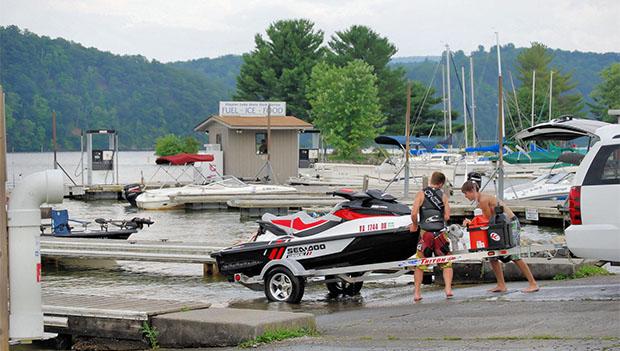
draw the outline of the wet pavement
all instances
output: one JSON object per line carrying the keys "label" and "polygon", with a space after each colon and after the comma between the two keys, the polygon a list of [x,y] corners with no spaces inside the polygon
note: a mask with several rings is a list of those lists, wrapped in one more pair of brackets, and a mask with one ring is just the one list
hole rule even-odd
{"label": "wet pavement", "polygon": [[316,313],[320,336],[293,339],[257,347],[261,350],[350,350],[384,349],[399,350],[424,349],[453,350],[457,349],[494,350],[500,349],[521,350],[549,350],[620,349],[620,276],[613,275],[573,280],[540,282],[541,290],[536,293],[524,293],[520,291],[527,286],[524,282],[509,283],[509,292],[495,295],[486,291],[494,285],[487,284],[455,289],[455,298],[446,300],[441,290],[427,290],[423,292],[424,299],[419,303],[413,303],[411,293],[393,297],[388,301],[363,301],[359,298],[346,298],[334,303],[344,307],[338,311],[326,311],[309,307],[297,307],[305,312]]}

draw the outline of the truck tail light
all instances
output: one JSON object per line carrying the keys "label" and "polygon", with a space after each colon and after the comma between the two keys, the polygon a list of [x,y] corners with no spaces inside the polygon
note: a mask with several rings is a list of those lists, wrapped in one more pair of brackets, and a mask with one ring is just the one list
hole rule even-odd
{"label": "truck tail light", "polygon": [[582,225],[581,208],[581,186],[572,186],[569,193],[569,211],[571,223],[573,225]]}

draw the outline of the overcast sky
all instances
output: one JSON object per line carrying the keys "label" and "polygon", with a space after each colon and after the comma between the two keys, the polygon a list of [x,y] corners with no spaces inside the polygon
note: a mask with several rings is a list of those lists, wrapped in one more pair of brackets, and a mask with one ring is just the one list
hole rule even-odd
{"label": "overcast sky", "polygon": [[306,18],[315,22],[316,27],[324,31],[327,39],[335,32],[356,24],[366,25],[390,39],[400,49],[396,56],[439,55],[446,43],[456,50],[473,51],[480,43],[488,47],[494,43],[494,32],[499,31],[501,43],[511,42],[518,46],[528,46],[531,41],[540,41],[553,48],[599,52],[620,52],[620,1],[616,0],[494,0],[465,1],[447,0],[356,0],[165,0],[0,0],[0,25],[16,25],[38,34],[68,39],[84,45],[119,54],[138,54],[165,62],[248,52],[254,47],[254,34],[263,32],[269,24],[279,19]]}

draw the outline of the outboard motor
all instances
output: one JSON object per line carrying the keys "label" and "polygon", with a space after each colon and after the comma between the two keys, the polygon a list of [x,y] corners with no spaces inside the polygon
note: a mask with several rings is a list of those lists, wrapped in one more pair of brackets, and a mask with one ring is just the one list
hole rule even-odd
{"label": "outboard motor", "polygon": [[137,207],[136,200],[136,199],[143,191],[143,187],[141,184],[133,183],[135,184],[131,184],[124,186],[123,191],[123,195],[125,199],[129,202],[132,207]]}

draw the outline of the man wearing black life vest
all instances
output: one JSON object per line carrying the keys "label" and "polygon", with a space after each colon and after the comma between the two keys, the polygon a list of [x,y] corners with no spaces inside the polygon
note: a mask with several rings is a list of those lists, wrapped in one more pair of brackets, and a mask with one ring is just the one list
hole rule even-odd
{"label": "man wearing black life vest", "polygon": [[[440,172],[434,172],[431,176],[429,185],[417,193],[414,200],[411,213],[412,223],[409,231],[414,232],[420,230],[420,237],[417,249],[416,257],[421,258],[426,257],[430,257],[434,254],[437,256],[442,256],[450,254],[449,240],[445,232],[446,224],[450,217],[450,208],[448,202],[448,196],[443,193],[441,189],[445,183],[446,178],[444,174]],[[439,264],[443,271],[446,298],[451,298],[453,295],[451,285],[452,284],[453,272],[451,263]],[[414,273],[414,301],[417,302],[422,299],[421,292],[421,285],[423,277],[423,271],[427,268],[423,266],[416,266]]]}

